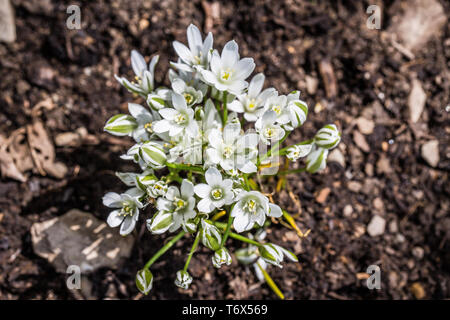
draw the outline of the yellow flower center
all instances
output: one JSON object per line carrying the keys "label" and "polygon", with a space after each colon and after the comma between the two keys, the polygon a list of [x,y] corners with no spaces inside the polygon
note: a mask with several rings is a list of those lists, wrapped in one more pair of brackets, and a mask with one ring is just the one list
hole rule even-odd
{"label": "yellow flower center", "polygon": [[218,188],[215,189],[211,191],[211,196],[216,200],[220,200],[222,198],[223,194],[222,190]]}
{"label": "yellow flower center", "polygon": [[125,205],[122,209],[120,213],[118,214],[124,217],[128,216],[129,215],[131,216],[133,212],[133,208],[127,205]]}
{"label": "yellow flower center", "polygon": [[256,201],[255,201],[252,199],[251,199],[247,201],[244,207],[244,209],[245,209],[251,213],[254,214],[256,213],[257,205]]}
{"label": "yellow flower center", "polygon": [[194,99],[192,95],[188,93],[184,93],[183,95],[187,103],[187,104],[191,104],[193,100]]}
{"label": "yellow flower center", "polygon": [[266,128],[265,131],[265,136],[269,138],[270,138],[274,135],[275,131],[273,128]]}
{"label": "yellow flower center", "polygon": [[272,106],[272,109],[278,116],[281,112],[281,106],[277,105],[273,105],[275,106]]}
{"label": "yellow flower center", "polygon": [[175,210],[177,211],[182,209],[185,208],[186,204],[186,203],[183,199],[177,198],[175,198],[174,203],[174,204],[176,208]]}
{"label": "yellow flower center", "polygon": [[174,118],[175,123],[180,124],[181,124],[185,123],[187,119],[186,118],[184,114],[180,113],[175,117],[175,120]]}
{"label": "yellow flower center", "polygon": [[147,132],[152,133],[153,133],[152,124],[153,123],[149,122],[145,124],[144,127]]}
{"label": "yellow flower center", "polygon": [[229,80],[232,75],[233,72],[234,71],[228,68],[226,70],[222,70],[221,75],[221,79],[225,81]]}
{"label": "yellow flower center", "polygon": [[223,150],[223,156],[228,159],[229,158],[232,156],[233,152],[233,148],[230,146],[226,146]]}

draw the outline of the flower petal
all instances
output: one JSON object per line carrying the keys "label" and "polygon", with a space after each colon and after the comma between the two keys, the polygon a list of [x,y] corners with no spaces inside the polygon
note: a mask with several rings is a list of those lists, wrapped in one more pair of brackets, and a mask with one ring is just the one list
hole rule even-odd
{"label": "flower petal", "polygon": [[198,210],[205,213],[210,213],[214,208],[210,199],[209,198],[205,198],[201,200],[200,200],[198,204],[197,205]]}
{"label": "flower petal", "polygon": [[194,190],[195,194],[201,198],[205,198],[209,196],[209,194],[211,191],[211,187],[207,184],[202,183],[195,186],[194,185]]}
{"label": "flower petal", "polygon": [[206,171],[205,176],[205,178],[208,184],[213,187],[213,186],[220,185],[222,181],[222,177],[219,171],[215,167],[211,167]]}
{"label": "flower petal", "polygon": [[124,217],[119,215],[121,211],[122,210],[113,210],[109,215],[107,219],[107,224],[111,227],[113,228],[118,226],[121,224],[124,219]]}
{"label": "flower petal", "polygon": [[194,194],[194,187],[192,183],[188,180],[184,179],[182,182],[181,187],[181,195],[183,198],[187,198],[193,196]]}
{"label": "flower petal", "polygon": [[120,228],[120,234],[123,236],[130,234],[134,229],[136,224],[136,220],[131,216],[127,216],[123,221]]}
{"label": "flower petal", "polygon": [[252,98],[256,98],[258,96],[262,89],[264,82],[265,78],[264,74],[260,73],[253,77],[249,85],[248,90],[248,96]]}
{"label": "flower petal", "polygon": [[109,192],[105,194],[103,198],[103,204],[108,207],[114,208],[118,208],[122,207],[122,205],[121,196],[118,194],[114,192]]}
{"label": "flower petal", "polygon": [[141,77],[143,72],[143,71],[147,69],[147,65],[144,58],[140,53],[135,50],[132,50],[131,55],[131,60],[132,68],[135,74],[139,77]]}
{"label": "flower petal", "polygon": [[221,56],[222,64],[223,62],[223,67],[232,67],[238,62],[239,56],[238,49],[238,45],[234,40],[230,40],[232,41],[227,42],[224,47]]}

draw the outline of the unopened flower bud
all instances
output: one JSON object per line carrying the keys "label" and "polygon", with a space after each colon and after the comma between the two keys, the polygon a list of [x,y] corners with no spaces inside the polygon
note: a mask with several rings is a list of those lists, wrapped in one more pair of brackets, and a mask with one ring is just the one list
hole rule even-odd
{"label": "unopened flower bud", "polygon": [[147,222],[147,227],[150,232],[154,234],[161,234],[165,232],[172,226],[173,222],[173,217],[172,213],[164,211],[159,211],[154,215],[152,219],[148,219]]}
{"label": "unopened flower bud", "polygon": [[212,258],[212,262],[214,266],[214,267],[219,268],[224,264],[229,265],[231,264],[232,260],[231,256],[226,248],[223,247],[215,252]]}
{"label": "unopened flower bud", "polygon": [[326,161],[328,154],[328,149],[318,148],[316,147],[313,151],[309,153],[307,158],[306,161],[306,170],[311,173],[315,173],[322,170],[326,167]]}
{"label": "unopened flower bud", "polygon": [[186,271],[182,270],[181,270],[177,272],[176,275],[175,285],[183,289],[188,289],[190,284],[191,284],[193,279],[191,275]]}
{"label": "unopened flower bud", "polygon": [[136,285],[139,291],[144,294],[147,295],[150,290],[152,289],[153,277],[153,276],[149,269],[145,268],[137,272],[136,279]]}
{"label": "unopened flower bud", "polygon": [[339,143],[341,139],[341,135],[339,131],[336,126],[337,125],[331,124],[327,124],[329,125],[326,125],[318,131],[314,139],[316,145],[322,148],[327,149],[331,149],[335,147]]}
{"label": "unopened flower bud", "polygon": [[202,220],[202,231],[201,238],[203,245],[209,248],[214,251],[218,250],[219,249],[222,238],[220,232],[217,227],[208,222],[204,220]]}

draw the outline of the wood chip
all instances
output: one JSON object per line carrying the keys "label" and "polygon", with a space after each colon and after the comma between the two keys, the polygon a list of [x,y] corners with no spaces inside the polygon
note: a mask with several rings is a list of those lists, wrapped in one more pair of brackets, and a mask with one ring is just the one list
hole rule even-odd
{"label": "wood chip", "polygon": [[327,187],[321,190],[320,190],[316,197],[316,201],[319,203],[324,203],[326,200],[331,191],[331,189]]}
{"label": "wood chip", "polygon": [[420,80],[414,79],[412,83],[412,89],[409,95],[408,100],[408,105],[410,113],[410,119],[414,124],[419,120],[424,108],[426,101],[426,94],[422,87]]}
{"label": "wood chip", "polygon": [[356,145],[363,151],[368,153],[370,151],[370,147],[367,142],[365,138],[360,132],[355,130],[353,133],[353,139]]}
{"label": "wood chip", "polygon": [[326,93],[328,99],[331,99],[337,96],[338,90],[337,82],[335,76],[333,67],[331,63],[328,59],[325,59],[319,62],[319,70],[325,87]]}

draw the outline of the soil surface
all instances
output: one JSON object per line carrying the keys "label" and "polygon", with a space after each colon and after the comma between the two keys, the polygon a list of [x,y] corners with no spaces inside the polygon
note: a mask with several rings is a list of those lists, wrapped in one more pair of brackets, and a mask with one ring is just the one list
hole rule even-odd
{"label": "soil surface", "polygon": [[[299,88],[310,110],[306,124],[289,138],[291,142],[313,135],[323,124],[335,122],[342,131],[342,141],[324,173],[313,175],[304,173],[288,176],[287,186],[273,197],[275,201],[295,216],[300,230],[312,230],[306,238],[300,239],[295,232],[280,224],[272,224],[267,239],[293,250],[299,256],[299,264],[286,263],[283,269],[271,267],[268,271],[288,299],[450,299],[450,257],[449,108],[449,84],[450,32],[447,24],[411,56],[410,52],[388,40],[389,29],[405,8],[404,2],[378,1],[383,19],[380,31],[366,28],[368,1],[242,1],[217,3],[186,0],[152,1],[80,1],[82,30],[66,29],[67,8],[73,1],[12,0],[16,17],[17,39],[13,44],[0,43],[0,133],[5,138],[19,134],[36,119],[41,120],[52,142],[58,134],[85,128],[89,138],[74,146],[55,146],[56,160],[66,169],[53,174],[35,168],[24,172],[25,182],[5,177],[0,180],[0,299],[77,299],[83,296],[66,288],[66,275],[57,273],[51,265],[33,252],[30,231],[31,224],[59,216],[73,208],[88,211],[104,221],[109,213],[100,200],[107,191],[123,191],[124,187],[114,175],[114,171],[134,171],[136,167],[118,158],[133,142],[126,139],[115,140],[102,131],[105,121],[114,114],[126,111],[127,103],[136,100],[115,81],[114,74],[131,76],[130,50],[137,49],[149,59],[155,53],[161,56],[155,79],[160,84],[169,84],[165,75],[170,61],[176,61],[171,42],[176,39],[186,43],[185,30],[191,22],[214,34],[214,46],[220,49],[230,38],[238,41],[241,55],[255,58],[257,72],[264,72],[267,83],[284,94]],[[210,253],[203,248],[195,255],[190,268],[194,281],[188,291],[177,289],[173,284],[176,271],[182,267],[192,241],[179,243],[151,268],[155,278],[152,291],[145,299],[277,299],[266,284],[259,283],[251,268],[236,264],[216,270],[210,263]],[[145,229],[143,213],[136,234],[138,241],[131,256],[119,270],[100,269],[88,277],[91,286],[84,297],[96,299],[126,299],[141,298],[134,285],[135,273],[168,238],[151,236]],[[415,124],[409,119],[408,98],[416,79],[426,94],[425,108]],[[381,290],[369,290],[366,285],[367,267],[378,264],[381,270]],[[422,144],[437,139],[440,159],[434,167],[422,155]],[[387,224],[379,235],[371,236],[367,229],[374,215],[380,216]],[[273,191],[276,179],[264,183],[267,192]],[[449,2],[440,1],[445,13],[450,13]],[[238,248],[239,243],[230,240],[230,249]]]}

